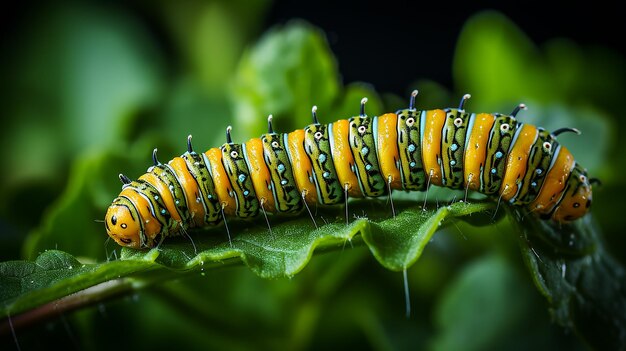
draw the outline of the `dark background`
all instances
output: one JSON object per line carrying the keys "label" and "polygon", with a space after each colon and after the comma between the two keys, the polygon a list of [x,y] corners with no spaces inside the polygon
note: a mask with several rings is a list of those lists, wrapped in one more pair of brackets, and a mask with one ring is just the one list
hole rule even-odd
{"label": "dark background", "polygon": [[[478,11],[492,9],[502,12],[515,23],[538,45],[550,39],[560,37],[568,38],[581,45],[603,45],[624,53],[624,38],[620,34],[624,26],[623,12],[617,9],[617,3],[607,3],[587,0],[582,7],[571,2],[493,1],[482,2],[414,1],[391,0],[385,1],[310,1],[285,0],[276,2],[271,8],[266,23],[267,27],[298,17],[303,18],[325,30],[332,48],[338,59],[345,83],[364,81],[372,83],[378,90],[404,94],[409,84],[419,78],[428,78],[448,87],[452,85],[451,67],[458,35],[467,19]],[[363,69],[363,67],[386,67],[383,69]],[[399,32],[406,34],[398,37]]]}
{"label": "dark background", "polygon": [[[339,61],[339,69],[346,83],[361,81],[371,83],[380,91],[405,94],[409,84],[417,79],[425,78],[430,79],[450,88],[452,84],[451,67],[457,38],[466,20],[480,10],[496,10],[506,15],[515,23],[538,45],[552,38],[567,38],[583,46],[598,45],[610,48],[625,54],[624,36],[620,34],[624,27],[624,15],[615,2],[586,1],[583,5],[570,2],[489,1],[478,2],[468,1],[460,2],[391,0],[381,1],[314,1],[280,0],[269,5],[263,28],[257,33],[264,33],[266,29],[296,18],[305,19],[325,31],[332,49]],[[53,1],[30,1],[10,2],[0,13],[2,62],[9,57],[13,48],[20,45],[21,35],[28,30],[29,19],[49,9]],[[156,34],[164,48],[171,49],[171,43],[147,0],[130,3],[118,4],[144,20],[149,30]],[[374,67],[385,69],[366,69]]]}

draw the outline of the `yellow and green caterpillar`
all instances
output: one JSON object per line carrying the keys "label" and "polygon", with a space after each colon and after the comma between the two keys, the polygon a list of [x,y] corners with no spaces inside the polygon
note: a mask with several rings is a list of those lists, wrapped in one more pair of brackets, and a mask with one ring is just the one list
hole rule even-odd
{"label": "yellow and green caterpillar", "polygon": [[418,110],[414,107],[417,91],[413,91],[408,109],[369,118],[363,110],[367,99],[362,99],[360,115],[327,124],[318,123],[315,106],[312,111],[313,123],[302,129],[287,133],[274,133],[270,115],[268,133],[241,144],[233,143],[228,128],[226,144],[202,153],[195,152],[189,135],[187,152],[165,164],[159,162],[153,152],[154,164],[136,181],[121,174],[122,191],[107,210],[105,221],[107,233],[120,245],[135,248],[151,248],[166,237],[181,234],[189,228],[220,225],[225,216],[252,218],[262,213],[298,213],[311,204],[333,205],[342,204],[349,197],[377,197],[387,195],[393,190],[425,191],[431,185],[476,191],[518,206],[526,206],[531,212],[558,222],[572,221],[584,215],[590,208],[593,182],[567,149],[556,141],[556,135],[566,131],[579,132],[571,128],[563,128],[551,133],[534,126],[518,122],[515,116],[524,105],[519,106],[509,115],[465,112],[464,104],[470,95],[464,96],[458,108]]}

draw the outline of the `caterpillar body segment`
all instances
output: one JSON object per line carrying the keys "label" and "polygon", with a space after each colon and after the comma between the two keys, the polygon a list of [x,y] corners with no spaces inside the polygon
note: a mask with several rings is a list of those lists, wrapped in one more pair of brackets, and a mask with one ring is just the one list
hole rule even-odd
{"label": "caterpillar body segment", "polygon": [[365,98],[361,103],[360,115],[327,124],[319,124],[314,106],[312,124],[290,133],[275,133],[268,117],[268,133],[241,144],[234,143],[227,128],[227,143],[202,153],[193,152],[189,135],[187,152],[165,164],[159,162],[153,152],[154,165],[135,182],[120,174],[123,185],[121,192],[108,209],[104,219],[107,232],[119,245],[137,248],[148,248],[157,245],[163,238],[183,233],[189,228],[219,225],[227,216],[248,219],[269,213],[300,214],[306,208],[312,217],[310,207],[315,204],[328,205],[342,204],[350,197],[371,197],[388,196],[391,190],[425,191],[431,185],[476,191],[517,206],[524,206],[537,215],[560,222],[571,221],[583,216],[590,209],[592,194],[591,183],[584,168],[577,164],[572,154],[556,141],[556,136],[563,131],[579,132],[567,127],[550,133],[541,128],[518,122],[515,116],[524,107],[521,103],[510,115],[465,112],[464,104],[470,95],[464,96],[458,108],[427,110],[414,109],[415,91],[408,109],[372,117],[365,115]]}

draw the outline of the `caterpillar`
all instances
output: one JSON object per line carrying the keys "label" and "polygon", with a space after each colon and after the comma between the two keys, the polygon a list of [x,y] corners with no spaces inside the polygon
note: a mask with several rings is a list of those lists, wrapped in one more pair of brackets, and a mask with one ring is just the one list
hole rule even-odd
{"label": "caterpillar", "polygon": [[290,133],[276,133],[272,126],[272,115],[268,119],[268,133],[241,144],[232,142],[230,125],[226,131],[226,143],[203,153],[194,152],[191,134],[187,140],[187,152],[165,164],[157,160],[157,150],[152,151],[153,164],[137,181],[120,174],[123,189],[107,210],[104,221],[107,233],[120,245],[135,248],[151,248],[166,237],[185,233],[188,228],[220,225],[229,216],[245,219],[257,217],[262,211],[267,221],[267,213],[298,214],[313,204],[340,205],[350,197],[378,197],[391,194],[392,190],[425,191],[432,185],[476,191],[516,206],[523,206],[540,217],[558,222],[570,222],[582,216],[590,209],[594,179],[588,179],[586,170],[576,162],[569,150],[557,142],[556,137],[563,132],[579,132],[573,128],[562,128],[551,133],[542,128],[520,122],[515,118],[524,105],[517,106],[510,115],[466,112],[464,106],[470,95],[463,96],[458,108],[419,110],[415,108],[416,91],[412,91],[408,108],[369,118],[365,112],[366,97],[361,102],[359,115],[327,124],[318,122],[316,106],[312,110],[312,124]]}

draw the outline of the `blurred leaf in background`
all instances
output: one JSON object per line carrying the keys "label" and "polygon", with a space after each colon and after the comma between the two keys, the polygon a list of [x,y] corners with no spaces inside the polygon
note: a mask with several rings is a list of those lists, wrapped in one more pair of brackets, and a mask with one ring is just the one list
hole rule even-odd
{"label": "blurred leaf in background", "polygon": [[37,225],[42,213],[67,184],[70,164],[86,153],[107,149],[120,142],[123,131],[130,121],[130,117],[156,101],[163,84],[163,69],[161,57],[145,31],[135,19],[113,8],[84,5],[69,7],[47,5],[47,11],[37,13],[33,20],[38,24],[24,31],[10,58],[12,64],[2,67],[9,89],[3,94],[5,113],[11,117],[0,132],[0,150],[3,170],[0,174],[0,191],[3,195],[0,205],[3,233],[2,238],[9,245],[2,245],[3,255],[11,256],[18,252],[14,244],[24,239],[16,236]]}

